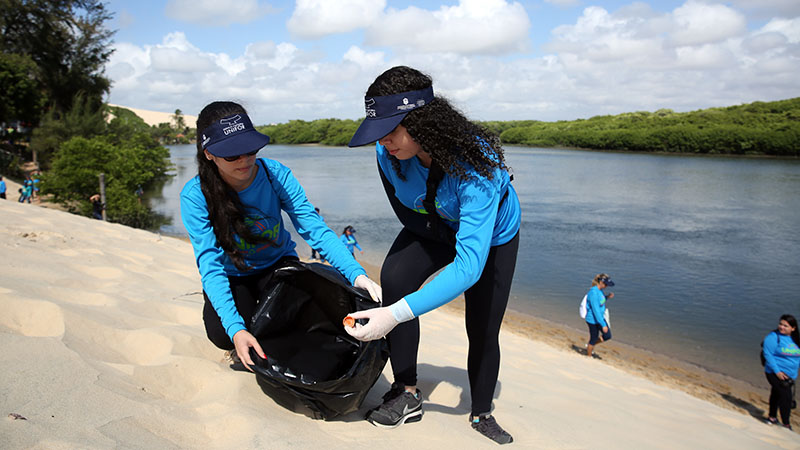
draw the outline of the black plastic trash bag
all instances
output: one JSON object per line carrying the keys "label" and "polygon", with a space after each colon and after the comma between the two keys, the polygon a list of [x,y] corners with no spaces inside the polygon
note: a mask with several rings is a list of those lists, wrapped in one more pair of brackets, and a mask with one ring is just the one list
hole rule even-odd
{"label": "black plastic trash bag", "polygon": [[388,359],[388,346],[385,339],[362,342],[351,337],[343,329],[342,320],[350,312],[377,307],[365,291],[353,287],[333,268],[323,264],[289,261],[286,266],[276,270],[262,292],[258,309],[253,316],[250,331],[258,340],[267,357],[266,362],[251,349],[251,356],[255,364],[254,369],[262,389],[278,403],[295,412],[307,407],[314,418],[328,420],[357,410],[382,371]]}

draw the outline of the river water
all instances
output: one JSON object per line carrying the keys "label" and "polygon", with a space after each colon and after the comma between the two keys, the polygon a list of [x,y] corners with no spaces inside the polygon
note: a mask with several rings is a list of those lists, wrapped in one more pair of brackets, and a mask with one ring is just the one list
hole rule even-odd
{"label": "river water", "polygon": [[[787,312],[800,318],[800,296],[795,285],[800,278],[800,161],[642,154],[506,147],[507,162],[512,166],[523,212],[519,257],[509,308],[583,330],[586,326],[577,314],[578,304],[596,273],[608,272],[616,283],[610,303],[614,339],[761,385],[764,379],[758,356],[762,337],[776,327],[779,316]],[[378,178],[373,150],[332,147],[270,145],[258,154],[289,165],[330,227],[339,234],[346,225],[353,225],[365,254],[356,256],[378,267],[399,228]],[[186,235],[180,219],[179,194],[184,183],[196,174],[194,145],[169,147],[176,174],[157,192],[147,193],[152,207],[174,220],[159,231],[174,235]],[[310,255],[309,247],[296,236],[300,256]]]}

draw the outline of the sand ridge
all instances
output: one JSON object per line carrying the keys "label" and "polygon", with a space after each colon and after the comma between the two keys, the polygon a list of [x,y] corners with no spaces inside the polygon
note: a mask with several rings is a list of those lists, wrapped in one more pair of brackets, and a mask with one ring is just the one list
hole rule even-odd
{"label": "sand ridge", "polygon": [[[377,429],[361,419],[368,408],[377,405],[391,380],[388,365],[360,411],[327,423],[282,408],[262,392],[251,373],[231,370],[220,351],[206,340],[201,318],[202,300],[200,282],[190,244],[181,240],[13,201],[0,201],[0,347],[0,385],[2,412],[0,431],[4,448],[350,448],[357,444],[378,448],[491,448],[496,445],[470,429],[465,331],[460,316],[437,310],[423,316],[418,384],[425,398],[423,421],[393,430]],[[765,425],[752,417],[719,406],[560,347],[505,330],[501,334],[503,360],[494,403],[497,420],[514,435],[516,448],[589,448],[601,445],[613,448],[800,448],[800,435]]]}

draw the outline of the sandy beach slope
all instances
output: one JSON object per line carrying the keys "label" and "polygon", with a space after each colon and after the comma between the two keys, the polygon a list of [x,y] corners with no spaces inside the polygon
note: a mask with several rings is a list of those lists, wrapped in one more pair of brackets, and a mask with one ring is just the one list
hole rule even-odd
{"label": "sandy beach slope", "polygon": [[[251,373],[231,370],[220,352],[206,340],[201,320],[202,295],[191,247],[184,241],[35,206],[0,200],[0,393],[0,447],[5,449],[130,448],[301,448],[334,449],[372,448],[393,449],[494,448],[494,444],[470,429],[466,370],[466,339],[461,318],[439,310],[423,316],[419,385],[426,398],[424,420],[393,430],[377,429],[361,419],[367,408],[376,405],[389,384],[389,365],[359,412],[331,422],[317,421],[279,406],[262,392]],[[733,449],[800,448],[800,434],[762,424],[752,417],[722,407],[574,353],[504,331],[502,335],[503,361],[495,402],[497,420],[516,438],[512,448],[580,449],[585,448],[718,448]]]}

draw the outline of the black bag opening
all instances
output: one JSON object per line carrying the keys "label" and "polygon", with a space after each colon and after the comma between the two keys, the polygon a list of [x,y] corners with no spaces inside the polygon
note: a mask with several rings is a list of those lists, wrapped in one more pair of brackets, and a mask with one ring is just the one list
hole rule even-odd
{"label": "black bag opening", "polygon": [[342,320],[350,312],[377,307],[365,291],[353,287],[333,268],[324,264],[288,261],[285,266],[276,270],[266,285],[251,323],[250,331],[257,338],[267,357],[266,361],[250,350],[261,388],[278,403],[291,410],[300,411],[305,407],[312,412],[312,417],[328,420],[357,410],[381,373],[388,359],[388,348],[385,339],[368,342],[361,342],[349,336],[343,329]]}

